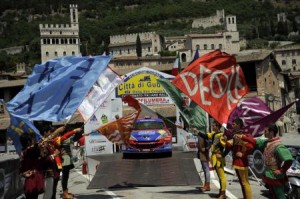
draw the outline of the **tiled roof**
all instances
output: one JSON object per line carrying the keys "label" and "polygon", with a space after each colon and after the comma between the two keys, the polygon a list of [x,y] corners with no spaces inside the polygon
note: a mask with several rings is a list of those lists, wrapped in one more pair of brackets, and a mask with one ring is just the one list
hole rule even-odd
{"label": "tiled roof", "polygon": [[257,61],[261,61],[265,59],[273,52],[270,50],[251,50],[249,51],[242,51],[237,54],[236,57],[238,63],[244,62]]}

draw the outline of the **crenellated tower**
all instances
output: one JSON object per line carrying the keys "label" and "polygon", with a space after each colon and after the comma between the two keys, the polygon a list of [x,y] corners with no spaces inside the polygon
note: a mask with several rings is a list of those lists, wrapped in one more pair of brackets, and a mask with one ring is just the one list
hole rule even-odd
{"label": "crenellated tower", "polygon": [[43,63],[50,59],[65,56],[77,55],[81,55],[80,50],[79,26],[78,19],[78,5],[70,5],[70,24],[40,24],[39,26],[40,30],[41,48],[41,62]]}

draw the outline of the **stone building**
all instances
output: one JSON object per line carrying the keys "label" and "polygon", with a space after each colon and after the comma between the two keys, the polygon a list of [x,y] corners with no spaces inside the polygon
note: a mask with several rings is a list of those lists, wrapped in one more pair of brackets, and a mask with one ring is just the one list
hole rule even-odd
{"label": "stone building", "polygon": [[218,10],[216,11],[216,15],[204,18],[198,18],[193,20],[192,24],[192,28],[197,28],[201,27],[205,28],[218,25],[223,25],[225,17],[225,14],[224,9],[222,10]]}
{"label": "stone building", "polygon": [[77,5],[70,5],[70,24],[40,24],[39,26],[40,30],[41,48],[41,59],[42,63],[43,63],[50,59],[64,56],[73,55],[80,55],[80,43],[79,32],[78,13],[78,9]]}
{"label": "stone building", "polygon": [[142,57],[149,56],[153,56],[158,55],[158,54],[162,49],[163,43],[162,45],[162,40],[160,35],[154,32],[145,32],[141,33],[137,33],[120,35],[116,35],[110,36],[109,53],[114,57],[124,57],[137,56],[136,50],[136,46],[137,36],[141,37],[140,38],[142,50]]}
{"label": "stone building", "polygon": [[300,71],[300,45],[288,45],[290,46],[285,46],[280,48],[276,48],[273,52],[278,63],[284,72],[285,71]]}
{"label": "stone building", "polygon": [[240,50],[240,44],[239,33],[237,30],[236,16],[226,16],[226,20],[225,27],[226,31],[213,34],[188,34],[187,37],[185,47],[194,51],[198,48],[200,50],[201,54],[205,54],[212,51],[216,49],[219,49],[225,52],[232,54],[237,54]]}
{"label": "stone building", "polygon": [[[273,54],[271,50],[250,50],[248,51],[242,51],[236,56],[238,64],[242,67],[248,85],[250,90],[246,97],[256,96],[260,98],[267,103],[271,110],[277,110],[283,106],[295,100],[295,92],[291,89],[289,80],[287,76],[282,71]],[[295,107],[288,110],[292,112],[295,111]]]}

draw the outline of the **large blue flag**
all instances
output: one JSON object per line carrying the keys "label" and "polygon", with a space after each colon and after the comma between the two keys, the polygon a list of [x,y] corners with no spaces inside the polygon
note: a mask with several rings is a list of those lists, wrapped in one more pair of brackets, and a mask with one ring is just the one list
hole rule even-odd
{"label": "large blue flag", "polygon": [[23,119],[10,115],[10,125],[8,129],[7,130],[7,134],[13,141],[16,151],[19,155],[21,154],[22,146],[20,142],[20,135],[24,133],[31,133],[36,139],[36,141],[39,141],[42,137],[40,133],[36,127],[28,120],[27,119]]}
{"label": "large blue flag", "polygon": [[112,56],[77,57],[79,56],[69,56],[51,60],[43,64],[37,65],[34,68],[33,72],[29,77],[22,91],[19,92],[12,100],[7,103],[7,109],[11,115],[25,119],[51,121],[55,122],[64,120],[71,117],[100,75],[106,68]]}

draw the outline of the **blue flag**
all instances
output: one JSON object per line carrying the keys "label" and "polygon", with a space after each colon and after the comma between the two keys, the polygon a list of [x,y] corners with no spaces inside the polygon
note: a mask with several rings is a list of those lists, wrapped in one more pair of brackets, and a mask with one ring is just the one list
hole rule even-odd
{"label": "blue flag", "polygon": [[51,121],[55,122],[62,121],[72,116],[102,72],[106,69],[107,65],[111,59],[111,56],[98,56],[90,57],[69,56],[50,60],[46,63],[35,66],[33,72],[29,77],[24,87],[12,100],[7,103],[7,109],[11,115],[25,119]]}
{"label": "blue flag", "polygon": [[200,57],[199,48],[197,48],[195,52],[194,58],[193,59],[189,64],[189,65],[199,58]]}
{"label": "blue flag", "polygon": [[36,141],[39,141],[42,137],[40,133],[36,128],[29,120],[25,119],[23,119],[10,115],[10,125],[8,129],[7,130],[7,134],[13,141],[14,147],[15,145],[16,152],[20,155],[22,150],[22,146],[20,142],[20,135],[24,133],[33,133],[31,134],[35,135]]}

